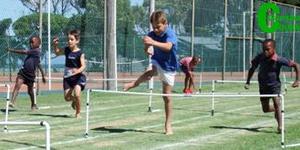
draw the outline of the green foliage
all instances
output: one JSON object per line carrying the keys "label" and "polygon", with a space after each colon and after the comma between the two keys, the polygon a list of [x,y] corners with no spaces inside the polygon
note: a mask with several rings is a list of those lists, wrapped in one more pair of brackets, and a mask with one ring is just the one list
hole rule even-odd
{"label": "green foliage", "polygon": [[0,36],[2,36],[6,35],[6,32],[10,26],[12,22],[12,19],[11,18],[7,18],[0,21]]}
{"label": "green foliage", "polygon": [[[39,27],[39,14],[37,13],[21,17],[13,23],[13,28],[16,35],[16,36],[23,37],[27,37],[31,35],[33,32],[38,33]],[[68,23],[69,19],[63,16],[55,14],[51,14],[51,33],[55,35],[56,34],[60,34],[64,32],[65,26]],[[43,19],[42,25],[43,23],[43,28],[47,28],[47,19]],[[47,30],[43,30],[43,37],[44,35],[46,36],[47,34]],[[47,16],[46,12],[45,14],[44,12],[43,16]]]}

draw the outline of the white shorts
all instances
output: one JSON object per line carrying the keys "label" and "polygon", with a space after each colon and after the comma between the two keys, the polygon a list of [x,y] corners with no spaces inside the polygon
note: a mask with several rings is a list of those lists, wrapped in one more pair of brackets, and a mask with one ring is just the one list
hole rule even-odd
{"label": "white shorts", "polygon": [[153,67],[154,65],[157,71],[156,73],[157,73],[161,81],[171,86],[174,86],[175,77],[176,73],[175,71],[173,72],[163,70],[156,60],[151,60],[151,64]]}

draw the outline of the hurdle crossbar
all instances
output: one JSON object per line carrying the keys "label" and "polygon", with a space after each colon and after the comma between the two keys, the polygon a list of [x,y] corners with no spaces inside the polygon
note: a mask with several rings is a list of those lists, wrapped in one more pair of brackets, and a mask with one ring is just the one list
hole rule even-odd
{"label": "hurdle crossbar", "polygon": [[[94,92],[111,93],[121,94],[132,95],[136,95],[151,96],[149,95],[156,96],[163,96],[180,97],[212,97],[212,94],[178,94],[168,94],[152,93],[134,92],[116,91],[104,90],[94,89],[90,89],[90,92]],[[218,97],[276,97],[282,95],[280,94],[265,94],[261,95],[257,94],[247,94],[243,95],[233,94],[216,94],[213,96]]]}
{"label": "hurdle crossbar", "polygon": [[[212,88],[211,93],[214,93],[215,91],[215,83],[244,83],[245,85],[246,81],[240,80],[212,80]],[[286,81],[285,74],[283,74],[284,82],[283,81],[284,85],[284,91],[282,91],[282,92],[284,96],[287,92],[287,85],[285,84],[289,84],[293,83],[291,82]],[[214,110],[215,112],[214,107],[215,109],[214,104],[214,97],[212,97],[212,103],[211,116],[214,116]],[[258,83],[258,81],[251,81],[251,83],[259,84]],[[238,94],[242,95],[239,93],[238,93]]]}
{"label": "hurdle crossbar", "polygon": [[264,95],[256,94],[246,94],[242,95],[238,94],[227,94],[229,95],[223,94],[218,94],[214,92],[213,92],[209,94],[199,94],[195,95],[193,94],[189,95],[183,94],[169,94],[151,93],[133,92],[115,91],[111,91],[95,89],[89,89],[87,90],[86,109],[86,124],[85,137],[88,137],[89,133],[88,134],[89,128],[89,118],[90,98],[90,93],[93,92],[111,93],[118,94],[134,95],[153,96],[162,96],[181,97],[188,97],[186,96],[193,97],[280,97],[281,99],[281,106],[282,120],[281,118],[282,123],[281,134],[281,147],[283,148],[295,146],[300,146],[300,142],[299,144],[294,144],[286,145],[285,142],[285,113],[284,109],[285,109],[284,103],[285,103],[284,95],[282,94],[262,94]]}
{"label": "hurdle crossbar", "polygon": [[[116,81],[114,80],[121,81],[133,81],[137,79],[133,78],[125,78],[119,79],[108,78],[104,79],[106,78],[101,79],[103,78],[95,79],[87,78],[87,81]],[[61,77],[52,77],[51,80],[63,81],[62,80],[64,79]],[[41,79],[41,77],[36,77],[39,79]]]}
{"label": "hurdle crossbar", "polygon": [[46,143],[45,143],[46,145],[45,146],[46,150],[50,150],[50,124],[49,126],[48,122],[44,121],[36,122],[19,122],[12,121],[8,122],[0,122],[0,125],[36,125],[45,126],[46,130]]}

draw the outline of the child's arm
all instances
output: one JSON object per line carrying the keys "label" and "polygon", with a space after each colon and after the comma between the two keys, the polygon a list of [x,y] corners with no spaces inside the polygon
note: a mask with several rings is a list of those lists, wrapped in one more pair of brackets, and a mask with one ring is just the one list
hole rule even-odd
{"label": "child's arm", "polygon": [[153,55],[153,49],[150,48],[150,46],[146,45],[145,44],[144,49],[145,53],[148,55]]}
{"label": "child's arm", "polygon": [[46,78],[45,80],[44,72],[41,66],[41,64],[38,64],[38,68],[40,71],[42,76],[42,80],[45,85],[46,82]]}
{"label": "child's arm", "polygon": [[19,54],[28,54],[28,50],[18,50],[10,48],[8,48],[7,51]]}
{"label": "child's arm", "polygon": [[145,45],[148,46],[153,46],[158,48],[165,52],[169,52],[171,49],[173,45],[171,42],[164,42],[166,43],[162,42],[159,42],[154,40],[150,37],[149,36],[145,36],[143,40]]}
{"label": "child's arm", "polygon": [[82,54],[80,58],[81,66],[81,67],[77,69],[76,67],[72,72],[73,72],[73,75],[75,75],[83,72],[86,67],[84,54]]}
{"label": "child's arm", "polygon": [[249,89],[250,81],[255,71],[256,67],[257,66],[252,65],[248,72],[247,80],[245,86],[244,87],[245,89]]}
{"label": "child's arm", "polygon": [[295,73],[296,75],[294,83],[293,82],[292,87],[298,87],[299,85],[299,77],[300,73],[299,64],[297,63],[293,63],[292,67],[295,69]]}
{"label": "child's arm", "polygon": [[64,49],[59,48],[58,45],[59,41],[58,37],[54,37],[53,41],[54,53],[58,56],[59,55],[63,55],[64,53]]}

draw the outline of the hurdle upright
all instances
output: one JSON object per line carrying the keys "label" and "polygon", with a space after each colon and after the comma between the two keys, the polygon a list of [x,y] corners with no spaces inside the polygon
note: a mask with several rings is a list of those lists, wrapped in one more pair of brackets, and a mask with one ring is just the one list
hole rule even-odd
{"label": "hurdle upright", "polygon": [[[7,122],[8,120],[9,105],[10,99],[10,85],[8,84],[0,84],[0,87],[6,87],[7,89],[6,100],[5,115],[5,120],[3,121]],[[7,129],[7,125],[4,126],[4,131],[8,130]]]}
{"label": "hurdle upright", "polygon": [[0,122],[0,125],[37,125],[44,126],[46,129],[46,139],[45,146],[46,150],[50,150],[50,127],[49,123],[45,121],[35,122],[16,122],[10,121],[12,122]]}

